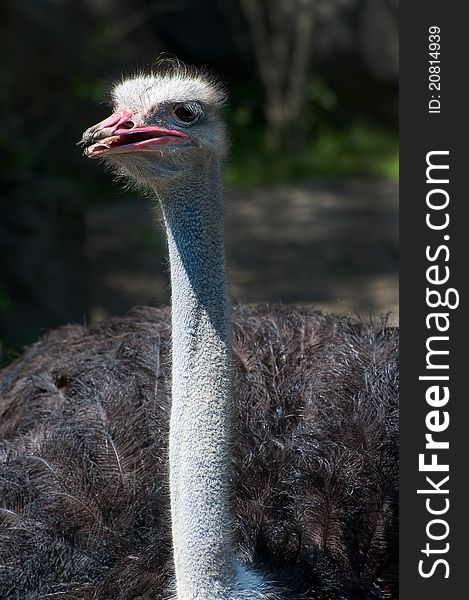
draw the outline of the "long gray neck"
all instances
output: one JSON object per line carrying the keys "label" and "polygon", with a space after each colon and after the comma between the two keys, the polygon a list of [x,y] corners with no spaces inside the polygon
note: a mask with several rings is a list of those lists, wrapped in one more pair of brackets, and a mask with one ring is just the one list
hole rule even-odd
{"label": "long gray neck", "polygon": [[172,294],[172,403],[169,446],[172,529],[178,600],[228,598],[236,575],[237,567],[232,544],[228,490],[229,474],[229,423],[231,388],[231,349],[228,298],[224,259],[222,185],[219,165],[215,163],[199,165],[176,186],[158,191],[167,231],[170,262]]}

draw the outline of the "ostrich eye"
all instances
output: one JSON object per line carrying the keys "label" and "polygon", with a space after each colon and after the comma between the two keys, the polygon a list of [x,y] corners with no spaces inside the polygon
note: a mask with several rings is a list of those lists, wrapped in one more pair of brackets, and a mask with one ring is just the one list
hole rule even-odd
{"label": "ostrich eye", "polygon": [[194,104],[178,104],[173,108],[173,113],[180,122],[187,123],[193,123],[199,118],[200,114],[200,110],[198,106]]}

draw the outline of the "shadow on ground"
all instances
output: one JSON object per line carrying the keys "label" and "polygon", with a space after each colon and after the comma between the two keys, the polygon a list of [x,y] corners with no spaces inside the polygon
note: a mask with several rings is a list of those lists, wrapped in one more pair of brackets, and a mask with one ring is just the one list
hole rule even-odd
{"label": "shadow on ground", "polygon": [[[271,187],[255,187],[228,191],[226,236],[231,289],[234,301],[242,303],[281,302],[315,306],[337,314],[356,314],[365,320],[391,311],[390,323],[398,324],[398,184],[392,181],[353,180],[339,183],[309,183]],[[137,199],[133,202],[94,207],[88,209],[86,254],[89,266],[91,322],[126,311],[133,305],[169,302],[169,283],[167,275],[165,243],[158,210],[148,201]]]}

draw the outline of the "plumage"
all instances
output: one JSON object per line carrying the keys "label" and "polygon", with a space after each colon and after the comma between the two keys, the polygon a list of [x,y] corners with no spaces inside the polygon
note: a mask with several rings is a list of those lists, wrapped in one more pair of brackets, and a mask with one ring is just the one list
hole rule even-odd
{"label": "plumage", "polygon": [[[67,326],[51,333],[28,350],[25,356],[2,372],[0,421],[2,461],[0,469],[1,526],[0,531],[0,589],[5,600],[50,598],[119,600],[166,598],[172,585],[172,572],[167,453],[167,436],[170,401],[170,326],[168,309],[143,308],[95,327]],[[265,568],[289,597],[304,596],[315,600],[395,598],[397,583],[396,563],[398,447],[397,418],[397,331],[382,325],[378,329],[309,311],[278,306],[236,307],[233,316],[234,355],[233,470],[231,489],[236,547],[244,562]]]}

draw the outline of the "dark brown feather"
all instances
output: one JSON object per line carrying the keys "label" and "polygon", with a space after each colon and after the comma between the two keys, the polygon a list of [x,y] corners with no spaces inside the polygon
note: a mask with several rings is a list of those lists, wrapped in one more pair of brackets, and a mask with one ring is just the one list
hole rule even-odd
{"label": "dark brown feather", "polygon": [[[141,308],[92,328],[67,326],[51,333],[0,374],[0,593],[2,599],[36,600],[44,598],[119,600],[168,598],[172,577],[167,460],[168,421],[170,406],[170,329],[168,309]],[[234,347],[233,466],[232,497],[235,539],[241,560],[268,572],[290,599],[299,596],[313,600],[374,600],[397,597],[398,389],[398,332],[383,325],[375,328],[305,310],[264,306],[256,308],[235,308],[233,316]]]}

